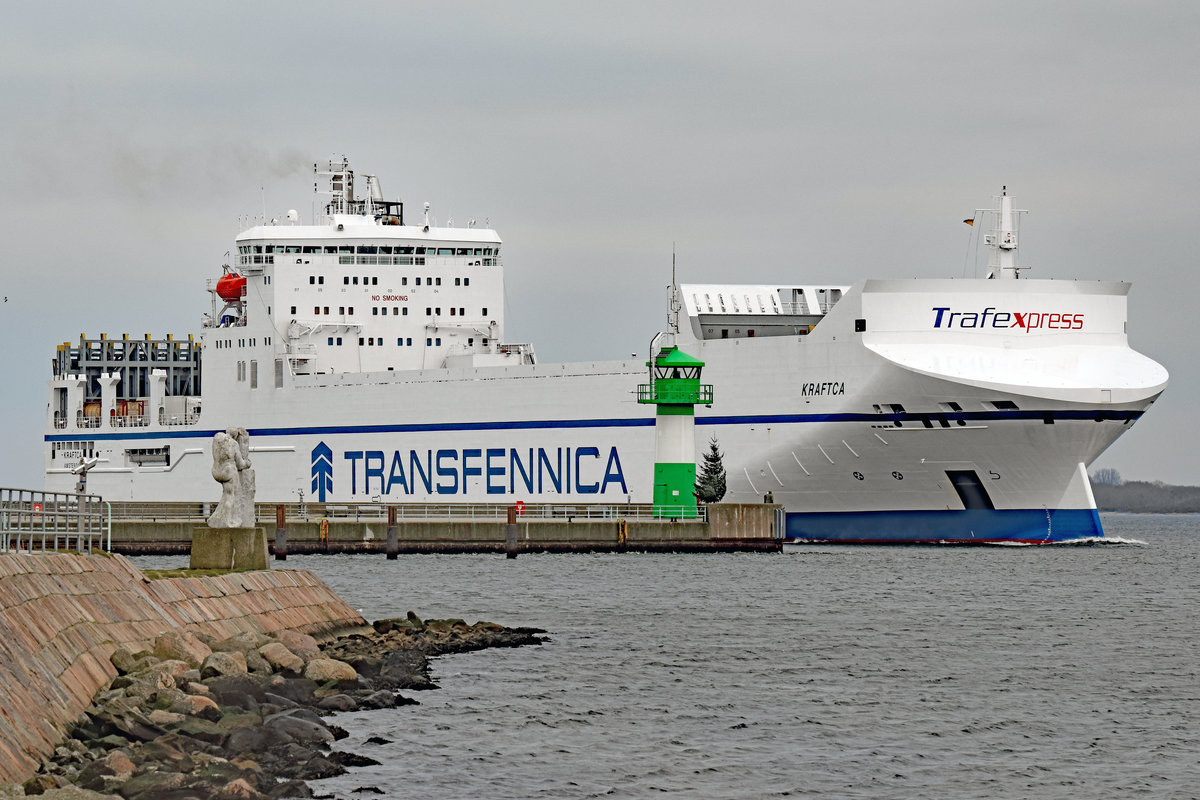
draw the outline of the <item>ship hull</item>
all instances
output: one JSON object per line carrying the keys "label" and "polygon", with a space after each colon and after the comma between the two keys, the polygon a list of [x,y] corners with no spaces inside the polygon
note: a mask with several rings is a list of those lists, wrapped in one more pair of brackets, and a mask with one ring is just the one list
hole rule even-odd
{"label": "ship hull", "polygon": [[[1165,370],[1129,349],[1124,338],[1124,284],[1012,281],[1001,293],[988,281],[895,281],[862,283],[847,294],[811,334],[707,339],[700,314],[680,336],[678,346],[706,362],[704,379],[715,387],[712,406],[695,409],[697,451],[714,437],[724,452],[729,502],[778,502],[786,513],[784,540],[868,543],[1043,543],[1103,535],[1085,468],[1137,421],[1166,385]],[[75,482],[68,462],[56,459],[55,447],[78,444],[101,461],[89,475],[89,489],[108,500],[215,502],[221,490],[210,477],[212,435],[231,426],[248,428],[260,502],[383,503],[649,503],[654,493],[654,410],[637,404],[635,390],[646,375],[640,361],[551,364],[340,375],[296,375],[276,386],[217,381],[235,370],[219,351],[206,353],[204,409],[197,425],[117,430],[104,418],[91,430],[50,429],[47,439],[46,488],[68,492]],[[988,304],[987,308],[1065,306],[1088,326],[1070,340],[1063,334],[991,333],[928,330],[938,308]],[[130,460],[147,451],[166,453],[169,463],[146,466]],[[1104,364],[1124,365],[1122,374],[1095,381]]]}

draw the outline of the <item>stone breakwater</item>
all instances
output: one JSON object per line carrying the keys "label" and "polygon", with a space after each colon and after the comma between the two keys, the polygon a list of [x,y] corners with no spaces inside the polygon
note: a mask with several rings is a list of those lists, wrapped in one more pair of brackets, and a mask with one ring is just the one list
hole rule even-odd
{"label": "stone breakwater", "polygon": [[93,695],[119,675],[110,657],[120,648],[135,651],[149,648],[163,632],[186,630],[221,640],[240,634],[274,634],[290,630],[323,639],[348,630],[367,627],[364,619],[314,575],[302,570],[276,570],[205,577],[150,580],[122,556],[55,554],[25,555],[6,553],[0,556],[0,781],[22,781],[34,773],[92,701]]}
{"label": "stone breakwater", "polygon": [[469,626],[461,620],[421,620],[410,612],[407,619],[379,621],[372,630],[342,637],[320,645],[312,637],[285,630],[273,636],[247,631],[221,640],[201,633],[171,631],[158,637],[148,652],[119,647],[109,659],[120,675],[96,697],[70,735],[23,788],[27,796],[45,793],[47,797],[109,797],[121,800],[215,800],[313,797],[306,781],[341,774],[349,767],[380,763],[367,757],[332,749],[345,732],[325,718],[334,712],[390,708],[416,702],[399,691],[431,689],[428,656],[479,649],[541,643],[537,629],[510,629],[484,622]]}

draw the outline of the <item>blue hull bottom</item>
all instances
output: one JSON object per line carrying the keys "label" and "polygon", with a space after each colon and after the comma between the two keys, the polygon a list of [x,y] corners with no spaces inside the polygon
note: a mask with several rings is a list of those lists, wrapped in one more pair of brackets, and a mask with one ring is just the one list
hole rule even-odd
{"label": "blue hull bottom", "polygon": [[969,509],[964,510],[792,513],[786,515],[786,540],[809,540],[872,544],[904,544],[937,543],[980,544],[1003,542],[1038,544],[1104,536],[1098,512],[1094,509],[1015,509],[1009,510]]}

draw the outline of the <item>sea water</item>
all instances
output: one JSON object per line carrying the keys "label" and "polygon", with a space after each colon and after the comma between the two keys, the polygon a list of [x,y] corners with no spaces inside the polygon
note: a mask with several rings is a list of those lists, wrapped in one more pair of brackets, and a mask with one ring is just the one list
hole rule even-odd
{"label": "sea water", "polygon": [[369,619],[416,614],[542,627],[550,633],[546,645],[442,657],[433,662],[438,691],[417,693],[418,706],[337,715],[336,722],[352,734],[338,746],[382,762],[313,784],[316,793],[345,798],[373,796],[439,798],[640,798],[658,794],[686,798],[830,797],[1062,798],[1197,797],[1200,792],[1200,517],[1103,515],[1111,543],[1088,546],[1010,547],[883,547],[810,545],[785,554],[628,554],[403,556],[392,562],[380,555],[288,557],[287,566],[313,570]]}

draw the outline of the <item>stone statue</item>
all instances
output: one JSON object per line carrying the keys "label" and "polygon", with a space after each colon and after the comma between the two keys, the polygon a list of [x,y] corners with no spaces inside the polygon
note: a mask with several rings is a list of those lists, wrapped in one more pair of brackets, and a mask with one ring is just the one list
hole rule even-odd
{"label": "stone statue", "polygon": [[254,509],[255,477],[249,455],[249,435],[245,429],[239,427],[215,434],[212,447],[213,457],[212,477],[222,485],[222,496],[208,523],[209,528],[245,528],[254,527],[256,522]]}

